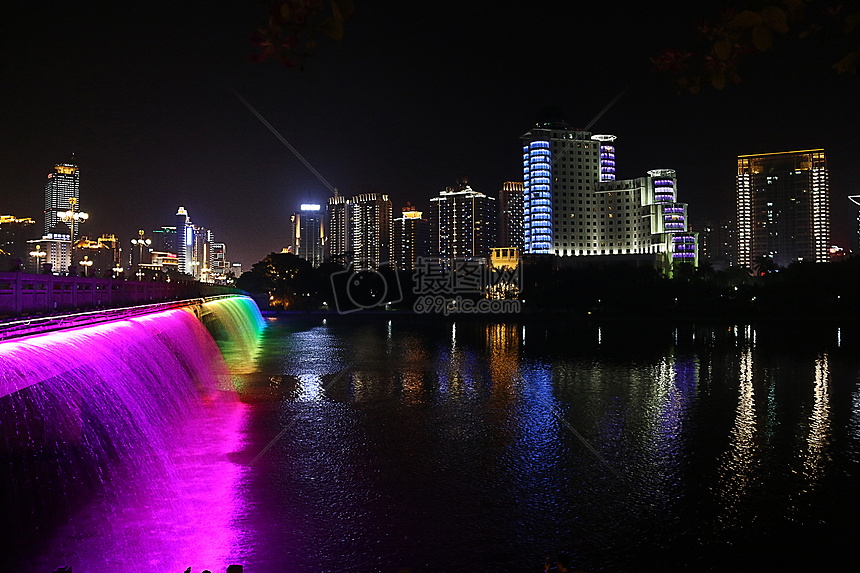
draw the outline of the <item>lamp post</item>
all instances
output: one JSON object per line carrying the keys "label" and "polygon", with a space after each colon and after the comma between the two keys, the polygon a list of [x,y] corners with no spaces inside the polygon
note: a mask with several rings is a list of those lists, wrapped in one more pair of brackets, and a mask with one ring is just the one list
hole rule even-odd
{"label": "lamp post", "polygon": [[38,270],[41,266],[43,259],[47,256],[47,252],[41,250],[41,245],[36,245],[34,250],[29,253],[30,256],[35,258],[36,262],[35,266],[38,273]]}
{"label": "lamp post", "polygon": [[75,237],[75,221],[85,222],[89,217],[88,213],[75,211],[75,207],[77,203],[77,199],[73,197],[69,199],[70,206],[70,210],[59,214],[61,220],[70,224],[71,230],[71,236],[70,236],[72,243],[74,243]]}
{"label": "lamp post", "polygon": [[88,259],[88,256],[84,256],[83,260],[79,261],[79,265],[80,264],[84,266],[85,277],[88,277],[88,269],[93,265],[93,261]]}
{"label": "lamp post", "polygon": [[130,240],[133,246],[137,247],[138,253],[137,261],[132,261],[132,266],[137,268],[138,272],[137,274],[140,278],[140,265],[144,263],[144,249],[148,249],[152,242],[150,238],[144,238],[144,230],[138,230],[138,237]]}

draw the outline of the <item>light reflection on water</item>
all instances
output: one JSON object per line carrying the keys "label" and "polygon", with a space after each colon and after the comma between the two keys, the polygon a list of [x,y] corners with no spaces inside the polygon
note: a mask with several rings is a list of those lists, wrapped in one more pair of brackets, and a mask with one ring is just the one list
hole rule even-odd
{"label": "light reflection on water", "polygon": [[[860,532],[853,518],[860,493],[844,485],[857,476],[858,453],[858,359],[843,346],[838,353],[760,345],[774,336],[749,327],[649,331],[639,337],[615,326],[573,328],[466,322],[412,325],[394,321],[299,327],[283,324],[267,333],[258,391],[244,397],[252,406],[251,454],[289,424],[293,426],[253,468],[249,503],[265,510],[243,516],[255,534],[247,570],[380,571],[536,570],[546,554],[565,549],[590,570],[699,570],[731,565],[737,570],[781,563],[801,564],[817,546],[816,566],[850,553],[846,539]],[[284,387],[272,394],[271,379]]]}

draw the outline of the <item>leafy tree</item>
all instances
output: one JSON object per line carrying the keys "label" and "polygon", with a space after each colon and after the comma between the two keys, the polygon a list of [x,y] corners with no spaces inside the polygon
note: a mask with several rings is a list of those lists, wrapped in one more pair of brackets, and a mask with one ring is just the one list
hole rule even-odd
{"label": "leafy tree", "polygon": [[270,253],[267,257],[252,266],[251,271],[244,273],[237,281],[238,287],[249,292],[268,293],[271,307],[283,309],[306,309],[315,307],[318,298],[315,286],[315,272],[310,262],[290,253]]}
{"label": "leafy tree", "polygon": [[319,36],[324,35],[338,42],[342,40],[344,22],[351,17],[353,10],[352,0],[332,0],[328,3],[321,0],[269,0],[264,2],[268,10],[268,21],[251,35],[252,45],[261,51],[249,57],[252,61],[261,62],[274,57],[289,67],[303,67],[305,60],[314,54]]}
{"label": "leafy tree", "polygon": [[840,59],[831,66],[839,73],[856,73],[860,64],[860,9],[855,1],[837,0],[814,2],[810,0],[745,0],[738,6],[728,6],[717,15],[700,23],[697,27],[701,47],[697,49],[668,48],[651,60],[655,71],[668,73],[680,90],[696,93],[708,85],[720,90],[730,83],[739,83],[741,64],[755,54],[771,50],[777,45],[777,38],[785,39],[783,43],[804,42],[808,45],[815,39],[826,45],[839,45]]}

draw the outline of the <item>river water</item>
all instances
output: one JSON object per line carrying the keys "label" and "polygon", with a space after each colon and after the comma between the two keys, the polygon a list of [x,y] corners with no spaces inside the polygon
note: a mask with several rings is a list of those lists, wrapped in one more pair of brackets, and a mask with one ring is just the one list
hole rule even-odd
{"label": "river water", "polygon": [[767,570],[779,567],[825,569],[855,558],[860,525],[860,347],[857,330],[790,325],[770,328],[568,323],[561,321],[506,323],[443,320],[413,324],[404,319],[375,317],[362,321],[270,319],[255,369],[235,377],[248,412],[245,447],[232,460],[246,468],[241,492],[247,509],[234,520],[243,540],[234,557],[249,572],[316,571],[542,571],[546,556],[567,552],[577,566],[589,571]]}

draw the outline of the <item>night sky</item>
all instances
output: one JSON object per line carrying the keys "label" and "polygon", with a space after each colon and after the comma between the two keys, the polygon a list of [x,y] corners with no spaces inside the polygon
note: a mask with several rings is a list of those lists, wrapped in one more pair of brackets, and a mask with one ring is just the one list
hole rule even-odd
{"label": "night sky", "polygon": [[637,177],[654,168],[676,168],[680,200],[689,203],[692,221],[733,217],[736,155],[824,147],[830,166],[833,241],[847,248],[849,203],[845,196],[859,193],[860,76],[838,74],[829,68],[834,53],[785,42],[771,52],[751,55],[741,68],[742,82],[720,91],[708,89],[697,95],[682,94],[652,68],[649,58],[670,47],[695,48],[695,21],[716,13],[727,2],[652,2],[636,7],[605,3],[555,2],[375,2],[359,0],[341,43],[321,38],[318,51],[299,71],[273,60],[252,64],[250,34],[266,20],[266,10],[258,1],[166,2],[29,1],[12,2],[0,19],[0,173],[0,213],[42,219],[45,179],[55,163],[67,161],[73,151],[81,172],[81,207],[91,215],[83,234],[115,233],[126,245],[138,230],[173,224],[177,206],[186,206],[194,223],[211,229],[227,247],[228,259],[250,265],[285,246],[290,216],[304,202],[324,203],[331,192],[238,100],[245,97],[343,196],[375,191],[390,194],[396,214],[409,201],[425,209],[430,198],[465,174],[475,190],[496,196],[503,181],[522,179],[520,136],[532,127],[541,106],[559,105],[573,127],[584,127],[620,93],[624,94],[590,130],[617,135],[618,177]]}

